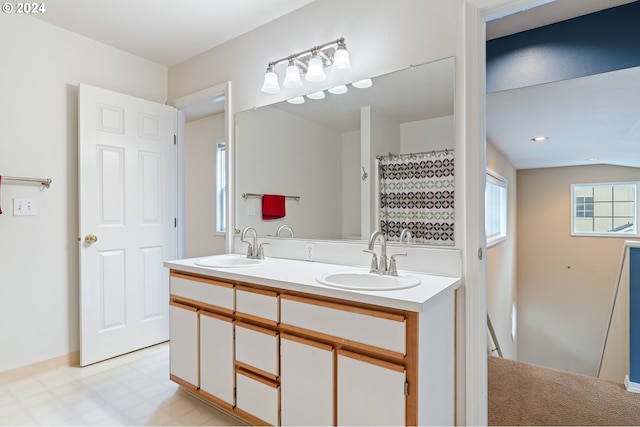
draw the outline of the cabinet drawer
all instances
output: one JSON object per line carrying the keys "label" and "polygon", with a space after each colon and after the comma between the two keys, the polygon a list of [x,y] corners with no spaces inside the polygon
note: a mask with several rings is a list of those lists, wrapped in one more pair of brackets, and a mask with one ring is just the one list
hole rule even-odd
{"label": "cabinet drawer", "polygon": [[281,295],[281,324],[286,327],[288,325],[309,330],[371,346],[391,351],[402,355],[406,354],[406,329],[404,316],[397,314],[389,313],[308,299],[294,296]]}
{"label": "cabinet drawer", "polygon": [[265,321],[274,326],[278,323],[278,296],[276,292],[264,290],[259,290],[242,287],[236,287],[236,311],[238,316],[261,321]]}
{"label": "cabinet drawer", "polygon": [[235,344],[236,346],[236,365],[248,369],[258,372],[268,378],[275,380],[279,375],[279,338],[277,332],[237,321],[235,326],[236,336]]}
{"label": "cabinet drawer", "polygon": [[175,273],[171,274],[171,295],[202,303],[207,305],[224,309],[227,312],[233,312],[234,308],[234,292],[233,285],[228,283],[213,280],[187,276]]}
{"label": "cabinet drawer", "polygon": [[279,409],[279,389],[277,385],[252,374],[247,372],[238,371],[236,377],[236,387],[237,391],[236,400],[236,404],[238,408],[258,418],[271,425],[279,425],[278,415]]}

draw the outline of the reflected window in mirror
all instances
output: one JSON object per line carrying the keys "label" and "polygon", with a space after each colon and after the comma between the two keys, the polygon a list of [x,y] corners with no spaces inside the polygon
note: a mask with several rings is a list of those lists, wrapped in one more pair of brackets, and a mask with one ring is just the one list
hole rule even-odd
{"label": "reflected window in mirror", "polygon": [[227,191],[226,168],[226,142],[223,141],[216,144],[216,232],[225,232],[227,223],[226,214],[226,195]]}
{"label": "reflected window in mirror", "polygon": [[485,226],[487,241],[487,246],[492,246],[507,239],[507,180],[493,171],[487,170],[486,173],[485,199]]}
{"label": "reflected window in mirror", "polygon": [[638,236],[637,221],[637,192],[638,182],[618,182],[616,183],[578,184],[571,185],[572,197],[572,235],[605,236]]}

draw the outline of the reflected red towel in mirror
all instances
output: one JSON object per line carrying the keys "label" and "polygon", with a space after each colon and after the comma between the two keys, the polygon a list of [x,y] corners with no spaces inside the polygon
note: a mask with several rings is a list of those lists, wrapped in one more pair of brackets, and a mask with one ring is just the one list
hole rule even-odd
{"label": "reflected red towel in mirror", "polygon": [[262,198],[262,216],[263,220],[272,220],[282,218],[285,216],[285,195],[280,195],[264,194]]}

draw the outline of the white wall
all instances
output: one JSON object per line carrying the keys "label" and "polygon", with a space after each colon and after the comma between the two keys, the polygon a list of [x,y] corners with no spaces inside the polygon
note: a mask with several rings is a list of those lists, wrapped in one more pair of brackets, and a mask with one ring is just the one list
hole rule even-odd
{"label": "white wall", "polygon": [[217,210],[216,189],[216,143],[225,140],[225,115],[222,113],[187,122],[185,128],[185,203],[190,209],[186,209],[185,228],[185,257],[193,257],[225,253],[225,234],[216,232],[216,214]]}
{"label": "white wall", "polygon": [[518,353],[517,340],[517,332],[514,340],[512,337],[512,305],[518,307],[517,292],[517,277],[516,273],[517,259],[516,247],[517,235],[516,209],[517,205],[517,172],[504,156],[491,145],[487,143],[487,168],[503,177],[507,180],[507,239],[488,248],[487,253],[488,299],[488,311],[497,339],[505,358],[517,359]]}
{"label": "white wall", "polygon": [[[3,213],[0,218],[0,305],[0,372],[67,354],[79,349],[78,288],[77,105],[77,85],[81,82],[163,103],[167,97],[167,68],[60,29],[25,15],[3,14],[0,18],[0,51],[3,57],[0,72],[0,114],[2,118],[2,141],[0,145],[0,171],[1,175],[51,178],[53,183],[50,189],[41,190],[38,185],[3,182],[1,190]],[[37,203],[38,215],[30,217],[12,217],[12,198],[31,198]]]}

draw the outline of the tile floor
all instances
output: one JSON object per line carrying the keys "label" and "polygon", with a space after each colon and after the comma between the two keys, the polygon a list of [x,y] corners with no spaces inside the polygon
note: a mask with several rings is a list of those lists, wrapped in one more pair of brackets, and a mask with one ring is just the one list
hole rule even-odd
{"label": "tile floor", "polygon": [[25,379],[0,385],[0,426],[15,425],[67,426],[76,425],[91,426],[184,425],[243,425],[238,421],[179,389],[177,385],[169,380],[169,345],[165,343],[82,368],[76,367],[64,367]]}

